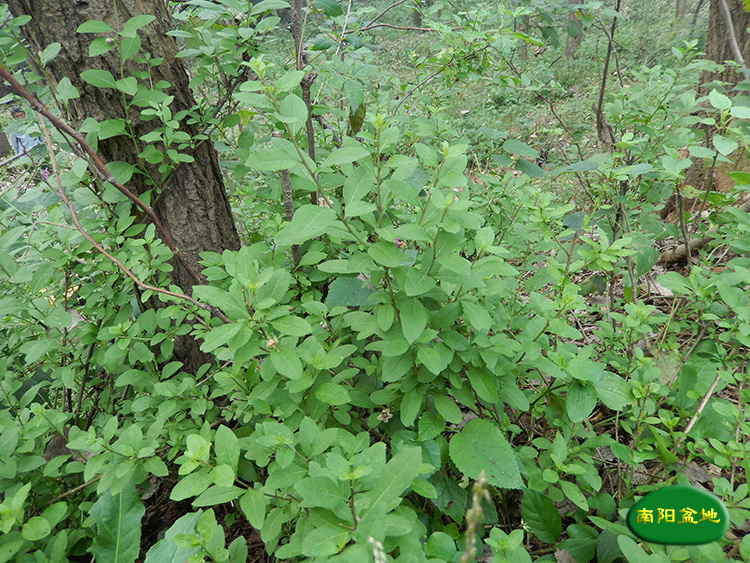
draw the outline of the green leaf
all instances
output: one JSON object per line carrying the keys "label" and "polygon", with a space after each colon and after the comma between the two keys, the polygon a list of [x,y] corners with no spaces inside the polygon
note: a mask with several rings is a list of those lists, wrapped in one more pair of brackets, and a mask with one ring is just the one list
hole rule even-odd
{"label": "green leaf", "polygon": [[296,244],[300,244],[311,239],[325,234],[336,220],[336,214],[332,209],[325,207],[314,205],[304,205],[296,210],[292,221],[279,232],[275,237],[275,241],[279,246],[286,247]]}
{"label": "green leaf", "polygon": [[732,107],[732,103],[730,99],[725,95],[713,89],[708,95],[709,101],[713,107],[719,110],[726,110]]}
{"label": "green leaf", "polygon": [[207,488],[213,484],[210,468],[205,467],[182,478],[173,488],[170,495],[170,500],[179,501],[191,497],[199,495],[204,492]]}
{"label": "green leaf", "polygon": [[125,24],[123,29],[123,33],[128,34],[133,33],[139,29],[149,24],[157,18],[153,15],[144,14],[131,17]]}
{"label": "green leaf", "polygon": [[540,154],[536,150],[524,143],[515,139],[508,139],[503,144],[503,148],[506,152],[520,156],[538,159]]}
{"label": "green leaf", "polygon": [[274,91],[277,93],[283,93],[292,90],[298,86],[305,74],[305,71],[299,70],[293,70],[288,72],[280,78],[274,83]]}
{"label": "green leaf", "polygon": [[115,31],[105,22],[98,20],[90,20],[85,22],[78,26],[76,30],[77,33],[107,33]]}
{"label": "green leaf", "polygon": [[611,563],[623,555],[617,543],[617,539],[619,535],[605,528],[599,536],[596,548],[597,562],[600,563]]}
{"label": "green leaf", "polygon": [[623,555],[628,562],[629,563],[649,563],[651,558],[634,540],[627,536],[623,535],[619,535],[617,538],[617,543]]}
{"label": "green leaf", "polygon": [[740,106],[736,106],[731,108],[730,112],[733,117],[740,119],[750,119],[750,107]]}
{"label": "green leaf", "polygon": [[302,553],[309,557],[327,557],[336,554],[346,542],[346,536],[351,533],[330,527],[322,527],[313,529],[305,535],[302,541]]}
{"label": "green leaf", "polygon": [[241,510],[252,526],[257,529],[262,528],[266,513],[266,508],[268,504],[268,497],[258,489],[248,489],[239,501]]}
{"label": "green leaf", "polygon": [[446,475],[440,475],[438,474],[431,479],[437,491],[438,495],[434,502],[438,508],[458,524],[462,523],[466,511],[469,494],[467,490],[458,485],[453,479]]}
{"label": "green leaf", "polygon": [[40,516],[34,516],[24,523],[22,530],[22,537],[28,541],[35,541],[40,540],[48,536],[51,530],[49,522],[44,518]]}
{"label": "green leaf", "polygon": [[120,44],[120,56],[122,63],[134,57],[139,52],[141,45],[141,38],[135,34],[132,36],[126,36],[121,39]]}
{"label": "green leaf", "polygon": [[452,561],[453,557],[458,551],[454,540],[446,533],[437,531],[432,533],[432,534],[425,544],[425,556],[438,558],[444,561]]}
{"label": "green leaf", "polygon": [[464,314],[465,320],[472,328],[481,333],[487,333],[492,325],[492,320],[487,310],[479,305],[469,301],[462,301],[461,304]]}
{"label": "green leaf", "polygon": [[486,370],[469,365],[466,369],[466,374],[474,391],[480,399],[488,403],[493,404],[497,403],[499,399],[497,382],[495,378],[489,373]]}
{"label": "green leaf", "polygon": [[193,506],[198,507],[212,506],[233,501],[243,494],[244,489],[231,485],[215,485],[210,487],[198,496],[193,502]]}
{"label": "green leaf", "polygon": [[714,146],[720,154],[726,156],[730,154],[736,150],[737,146],[737,141],[733,139],[729,139],[717,134],[713,136],[712,142]]}
{"label": "green leaf", "polygon": [[516,170],[531,177],[541,177],[545,176],[546,172],[540,167],[534,163],[527,159],[519,158],[514,166]]}
{"label": "green leaf", "polygon": [[216,454],[218,464],[226,464],[230,466],[236,474],[238,469],[238,465],[240,454],[239,440],[232,430],[221,424],[217,429],[214,438],[214,447]]}
{"label": "green leaf", "polygon": [[425,272],[411,267],[407,272],[406,276],[406,280],[404,284],[404,290],[407,296],[412,297],[425,294],[432,290],[436,285],[435,280]]}
{"label": "green leaf", "polygon": [[334,0],[313,0],[312,4],[315,8],[324,12],[326,16],[335,17],[343,15],[343,11],[339,4]]}
{"label": "green leaf", "polygon": [[270,354],[270,359],[273,366],[279,373],[293,380],[300,379],[303,373],[302,364],[295,349],[290,347],[281,346],[276,350],[272,350]]}
{"label": "green leaf", "polygon": [[454,424],[459,424],[462,420],[462,414],[459,407],[449,396],[436,394],[433,397],[434,402],[437,412],[448,422]]}
{"label": "green leaf", "polygon": [[71,99],[77,99],[80,95],[78,90],[72,83],[68,77],[65,77],[61,80],[60,80],[57,86],[57,97],[61,102],[65,103]]}
{"label": "green leaf", "polygon": [[282,149],[273,148],[253,152],[247,160],[246,165],[251,168],[262,171],[277,171],[290,169],[299,164],[300,161],[294,156],[290,155],[286,150]]}
{"label": "green leaf", "polygon": [[223,311],[229,318],[234,320],[247,319],[249,315],[246,304],[227,291],[214,286],[204,285],[195,285],[193,288],[193,296],[201,302],[217,307]]}
{"label": "green leaf", "polygon": [[444,418],[433,412],[427,411],[422,414],[418,423],[418,432],[417,441],[423,442],[431,440],[439,435],[445,429],[446,425]]}
{"label": "green leaf", "polygon": [[521,515],[529,530],[541,541],[547,543],[554,543],[560,536],[562,529],[562,524],[560,515],[555,505],[549,497],[541,492],[530,489],[525,489],[521,505]]}
{"label": "green leaf", "polygon": [[422,460],[422,451],[420,447],[404,448],[389,461],[385,465],[378,478],[374,481],[370,492],[362,494],[362,502],[369,508],[373,507],[380,503],[384,504],[387,512],[392,510],[401,503],[401,495],[418,475]]}
{"label": "green leaf", "polygon": [[351,399],[349,392],[345,386],[328,382],[321,385],[314,391],[314,396],[323,403],[334,406],[348,403]]}
{"label": "green leaf", "polygon": [[122,92],[128,95],[133,96],[137,93],[137,81],[134,77],[130,76],[120,80],[117,80],[116,83],[117,88]]}
{"label": "green leaf", "polygon": [[330,39],[326,37],[317,37],[314,42],[309,48],[309,50],[314,51],[324,51],[334,45],[334,42]]}
{"label": "green leaf", "polygon": [[293,134],[300,130],[307,120],[308,114],[307,106],[301,98],[295,94],[288,94],[280,103],[280,112],[274,115],[281,121],[288,124],[291,129]]}
{"label": "green leaf", "polygon": [[115,180],[121,184],[126,184],[131,178],[136,169],[136,165],[121,161],[111,161],[106,164],[106,167],[115,179]]}
{"label": "green leaf", "polygon": [[349,499],[349,485],[344,481],[335,481],[331,478],[324,476],[306,477],[295,484],[294,489],[302,496],[301,506],[311,508],[325,508],[333,510],[335,508],[343,506],[347,506]]}
{"label": "green leaf", "polygon": [[402,399],[399,411],[402,424],[407,427],[411,426],[419,413],[423,399],[423,395],[416,388],[410,390],[405,393]]}
{"label": "green leaf", "polygon": [[277,330],[280,334],[285,335],[301,337],[311,333],[313,329],[308,321],[300,317],[289,315],[272,320],[271,323],[275,330]]}
{"label": "green leaf", "polygon": [[475,480],[483,470],[489,483],[500,488],[513,489],[520,489],[523,485],[516,456],[510,445],[497,426],[488,420],[480,419],[471,419],[458,434],[454,435],[449,444],[449,451],[451,458],[461,472]]}
{"label": "green leaf", "polygon": [[374,292],[367,283],[358,278],[348,277],[339,277],[334,279],[329,286],[328,293],[325,304],[331,307],[335,306],[356,307],[364,306],[368,304],[368,299]]}
{"label": "green leaf", "polygon": [[254,5],[250,13],[251,16],[262,13],[269,10],[273,10],[289,8],[290,6],[289,2],[282,0],[263,0]]}
{"label": "green leaf", "polygon": [[399,312],[399,316],[404,337],[411,344],[418,340],[423,333],[427,323],[427,311],[418,298],[398,298],[396,304]]}
{"label": "green leaf", "polygon": [[420,363],[428,369],[432,373],[436,375],[440,374],[444,368],[441,356],[437,350],[428,346],[422,345],[417,348],[417,357]]}
{"label": "green leaf", "polygon": [[577,506],[585,511],[589,511],[589,506],[583,493],[578,485],[569,481],[561,480],[559,484],[563,492],[569,500],[570,500]]}
{"label": "green leaf", "polygon": [[600,401],[608,408],[615,411],[623,410],[631,401],[628,384],[619,376],[610,372],[604,371],[601,375],[600,379],[596,382],[595,388]]}
{"label": "green leaf", "polygon": [[568,388],[566,402],[566,411],[568,415],[573,422],[579,422],[587,418],[593,411],[596,406],[596,401],[597,395],[595,386],[591,383],[583,383],[576,380],[571,383]]}
{"label": "green leaf", "polygon": [[96,87],[103,88],[116,88],[116,81],[110,72],[102,69],[89,69],[81,72],[80,77],[86,82]]}
{"label": "green leaf", "polygon": [[39,55],[40,61],[44,67],[48,62],[52,61],[57,55],[61,49],[61,44],[56,42],[49,44],[46,48],[41,51]]}
{"label": "green leaf", "polygon": [[125,119],[108,119],[100,123],[100,130],[98,135],[98,139],[102,140],[121,135],[125,133]]}
{"label": "green leaf", "polygon": [[400,266],[404,259],[403,253],[392,243],[385,241],[381,241],[369,246],[367,252],[370,257],[377,263],[385,267],[394,268]]}
{"label": "green leaf", "polygon": [[371,155],[361,144],[356,146],[347,146],[336,149],[326,158],[320,166],[319,169],[329,168],[335,166],[339,166],[360,160]]}
{"label": "green leaf", "polygon": [[163,539],[159,541],[150,548],[145,557],[144,563],[183,563],[189,560],[190,556],[201,550],[199,546],[191,548],[177,546],[175,542],[175,537],[181,534],[195,534],[195,528],[202,511],[182,515],[166,532]]}
{"label": "green leaf", "polygon": [[103,54],[108,52],[114,48],[117,44],[110,39],[102,37],[97,37],[90,43],[88,51],[89,57],[95,57]]}
{"label": "green leaf", "polygon": [[141,530],[141,519],[145,513],[145,509],[133,484],[129,482],[118,494],[112,495],[107,491],[99,497],[90,510],[90,515],[97,527],[97,534],[90,548],[91,553],[97,561],[105,561],[109,563],[133,563],[139,555]]}
{"label": "green leaf", "polygon": [[204,341],[199,348],[205,352],[211,352],[227,343],[247,328],[244,323],[234,322],[236,323],[225,324],[212,328],[209,333],[203,336]]}

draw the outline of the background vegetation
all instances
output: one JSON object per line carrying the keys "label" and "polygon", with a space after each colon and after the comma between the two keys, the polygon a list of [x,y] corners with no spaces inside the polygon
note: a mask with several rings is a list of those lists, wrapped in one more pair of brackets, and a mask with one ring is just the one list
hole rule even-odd
{"label": "background vegetation", "polygon": [[[750,560],[748,474],[750,303],[750,218],[747,197],[748,84],[739,72],[730,84],[710,80],[726,67],[701,57],[707,42],[727,39],[706,35],[708,5],[654,1],[572,4],[560,0],[383,2],[199,0],[166,3],[169,11],[123,17],[119,2],[94,2],[103,16],[79,22],[78,35],[89,55],[85,72],[60,78],[53,65],[74,50],[48,33],[44,50],[33,48],[35,21],[3,5],[0,38],[4,78],[19,81],[5,102],[27,101],[27,126],[45,141],[3,172],[0,229],[0,561],[162,561],[634,562]],[[639,541],[624,524],[627,511],[645,493],[676,482],[712,490],[730,511],[726,536],[699,546],[667,546]],[[191,271],[188,253],[164,239],[184,226],[216,223],[182,187],[199,146],[216,150],[241,247],[201,247],[199,283],[185,283],[174,271]],[[182,108],[169,81],[153,79],[160,66],[179,64],[142,48],[157,25],[167,25],[188,70],[194,105]],[[95,120],[83,111],[99,96],[115,102],[122,113]],[[165,222],[159,203],[173,189],[179,204]],[[101,149],[138,158],[96,162]],[[200,362],[183,351],[200,347]]]}

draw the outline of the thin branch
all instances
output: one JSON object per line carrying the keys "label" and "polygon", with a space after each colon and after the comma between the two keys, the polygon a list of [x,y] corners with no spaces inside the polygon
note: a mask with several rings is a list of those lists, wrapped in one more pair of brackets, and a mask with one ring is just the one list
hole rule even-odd
{"label": "thin branch", "polygon": [[739,46],[737,40],[730,10],[725,0],[719,0],[719,5],[724,16],[728,39],[735,61],[743,70],[747,70],[746,68],[745,61]]}
{"label": "thin branch", "polygon": [[380,23],[380,24],[368,25],[362,28],[359,28],[355,30],[350,30],[344,33],[364,32],[372,29],[380,27],[384,27],[392,29],[401,30],[415,31],[426,32],[434,32],[438,30],[432,28],[428,28],[405,26],[396,26],[396,25]]}
{"label": "thin branch", "polygon": [[683,436],[679,438],[675,445],[675,449],[679,448],[683,441],[685,436],[691,431],[697,421],[698,418],[704,409],[707,403],[713,394],[721,377],[721,372],[719,372],[702,399],[699,404],[696,411],[683,432]]}
{"label": "thin branch", "polygon": [[[438,69],[409,90],[398,102],[393,110],[393,115],[395,115],[402,104],[407,99],[418,89],[444,71],[450,67],[454,61],[453,55],[449,61]],[[488,44],[477,50],[469,53],[459,59],[461,61],[467,60],[488,49],[491,46]]]}
{"label": "thin branch", "polygon": [[65,193],[60,180],[58,165],[50,135],[42,118],[39,121],[49,153],[57,186],[56,187],[57,194],[68,209],[79,233],[100,253],[114,264],[141,289],[188,301],[201,308],[214,314],[227,324],[232,322],[219,310],[202,303],[189,296],[147,284],[138,279],[128,268],[99,244],[85,231],[80,222],[77,213]]}
{"label": "thin branch", "polygon": [[47,505],[50,506],[63,499],[69,496],[74,494],[83,489],[100,480],[101,474],[88,481],[65,492],[59,495],[55,498],[49,501]]}
{"label": "thin branch", "polygon": [[116,180],[109,171],[102,160],[80,133],[56,116],[42,103],[19,83],[5,67],[0,66],[0,76],[8,82],[16,91],[20,95],[27,100],[32,107],[49,120],[59,130],[72,137],[89,157],[100,176],[111,184],[141,209],[158,230],[160,237],[196,283],[201,284],[204,282],[198,275],[187,263],[177,251],[174,242],[152,209],[133,193]]}
{"label": "thin branch", "polygon": [[373,24],[390,10],[407,1],[408,0],[399,0],[387,7],[371,20],[364,28],[370,28]]}
{"label": "thin branch", "polygon": [[[613,18],[610,31],[608,35],[608,46],[603,71],[602,79],[600,87],[598,102],[596,108],[596,114],[597,132],[599,133],[599,137],[602,138],[601,132],[604,127],[603,113],[602,112],[604,96],[610,59],[614,46],[614,37],[617,21],[619,16]],[[621,1],[620,0],[616,0],[615,10],[619,13]]]}

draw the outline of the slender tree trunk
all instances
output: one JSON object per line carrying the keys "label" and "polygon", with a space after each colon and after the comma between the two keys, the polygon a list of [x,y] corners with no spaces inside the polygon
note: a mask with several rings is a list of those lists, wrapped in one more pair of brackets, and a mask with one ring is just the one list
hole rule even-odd
{"label": "slender tree trunk", "polygon": [[412,23],[414,27],[422,27],[422,15],[420,9],[420,4],[421,4],[420,0],[415,0],[415,6],[412,11]]}
{"label": "slender tree trunk", "polygon": [[676,0],[676,5],[675,14],[677,18],[681,19],[686,15],[687,5],[687,0]]}
{"label": "slender tree trunk", "polygon": [[[750,13],[744,10],[742,0],[711,0],[709,8],[709,16],[708,29],[706,37],[706,57],[722,65],[726,61],[733,61],[742,66],[746,67],[750,58],[750,35],[745,31],[750,25]],[[704,72],[701,76],[701,83],[705,83],[715,80],[735,84],[744,77],[733,68],[729,68],[719,74]],[[732,21],[732,26],[728,26],[728,20]]]}
{"label": "slender tree trunk", "polygon": [[[136,75],[145,86],[165,81],[171,85],[164,92],[174,98],[170,106],[173,115],[193,107],[195,102],[188,85],[189,80],[181,60],[175,58],[177,44],[166,34],[171,20],[162,0],[98,0],[76,1],[40,0],[7,0],[13,15],[29,14],[33,19],[22,29],[33,52],[40,52],[48,43],[59,42],[62,47],[57,57],[45,67],[51,88],[55,89],[61,79],[67,77],[80,92],[80,98],[69,102],[70,118],[77,126],[86,118],[101,120],[129,117],[137,142],[124,135],[98,141],[98,153],[107,161],[142,162],[138,155],[145,145],[139,138],[162,125],[160,120],[142,121],[138,111],[132,109],[126,117],[121,93],[114,89],[96,88],[79,78],[84,70],[96,68],[108,71],[117,79]],[[172,280],[189,294],[195,282],[192,272],[200,272],[199,253],[205,251],[219,252],[240,247],[216,153],[210,142],[205,141],[183,150],[194,158],[193,163],[180,163],[162,184],[155,165],[146,165],[147,175],[135,174],[126,186],[138,195],[154,189],[151,200],[156,214],[171,236],[187,267],[177,260],[173,260]],[[139,14],[152,14],[157,18],[138,32],[142,42],[138,55],[164,59],[160,64],[150,68],[131,59],[122,64],[116,48],[103,55],[89,58],[88,47],[96,35],[75,33],[78,25],[89,20],[103,20],[116,30],[121,30],[128,19]],[[178,343],[175,352],[188,369],[194,370],[206,360],[194,341]],[[179,128],[192,136],[198,131],[183,121]]]}
{"label": "slender tree trunk", "polygon": [[[521,17],[518,28],[520,32],[528,35],[529,29],[529,16],[527,15]],[[521,61],[526,61],[528,57],[528,45],[526,41],[521,41],[519,47],[519,56]]]}
{"label": "slender tree trunk", "polygon": [[581,23],[572,7],[572,6],[581,3],[577,0],[569,0],[570,9],[568,13],[568,31],[564,53],[565,58],[576,58],[576,52],[581,43],[583,31]]}

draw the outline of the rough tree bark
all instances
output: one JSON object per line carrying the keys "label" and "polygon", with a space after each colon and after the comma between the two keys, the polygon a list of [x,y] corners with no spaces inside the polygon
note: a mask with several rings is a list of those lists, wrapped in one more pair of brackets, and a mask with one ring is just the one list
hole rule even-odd
{"label": "rough tree bark", "polygon": [[[118,49],[114,49],[103,55],[89,59],[88,49],[94,35],[76,33],[77,26],[88,20],[103,20],[117,31],[133,15],[152,14],[157,18],[139,32],[142,42],[140,53],[164,59],[161,64],[149,70],[151,84],[163,80],[172,85],[165,91],[175,98],[170,107],[174,113],[194,107],[195,101],[188,85],[189,79],[181,60],[175,58],[177,49],[173,38],[165,34],[169,30],[170,18],[162,0],[97,0],[77,1],[41,0],[8,0],[7,4],[14,15],[28,14],[33,18],[23,29],[32,50],[39,53],[48,43],[59,42],[62,46],[59,54],[46,68],[53,89],[66,76],[79,91],[80,99],[70,101],[70,117],[76,126],[86,118],[101,120],[130,117],[135,135],[139,138],[160,125],[159,120],[141,121],[137,111],[126,117],[121,93],[113,89],[96,88],[80,79],[81,71],[94,68],[109,70],[115,78],[130,76],[135,72],[146,70],[145,65],[134,63],[131,59],[121,66]],[[193,272],[200,272],[199,253],[205,251],[221,252],[226,249],[238,249],[240,245],[215,151],[210,142],[200,142],[194,148],[183,150],[193,156],[194,163],[180,163],[163,184],[157,186],[158,197],[152,198],[155,213],[164,225],[185,262]],[[143,146],[136,147],[131,138],[120,136],[99,141],[98,152],[107,161],[139,162],[137,155]],[[177,344],[175,352],[187,369],[194,370],[206,360],[195,342],[191,340]],[[196,282],[190,271],[179,260],[173,260],[172,280],[188,294]],[[146,176],[136,174],[126,186],[139,196],[152,187],[147,185]],[[196,133],[195,128],[183,122],[180,128],[192,136]],[[158,182],[161,175],[150,165],[149,174]]]}
{"label": "rough tree bark", "polygon": [[[727,61],[734,61],[746,67],[750,52],[750,35],[745,31],[750,25],[750,13],[744,10],[742,0],[710,0],[708,29],[706,37],[706,54],[707,58],[721,64]],[[717,74],[704,72],[701,77],[702,84],[715,80],[735,84],[744,77],[733,68],[729,68],[723,72]],[[728,18],[733,22],[731,28],[727,24]]]}

